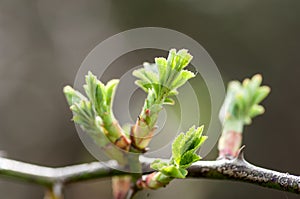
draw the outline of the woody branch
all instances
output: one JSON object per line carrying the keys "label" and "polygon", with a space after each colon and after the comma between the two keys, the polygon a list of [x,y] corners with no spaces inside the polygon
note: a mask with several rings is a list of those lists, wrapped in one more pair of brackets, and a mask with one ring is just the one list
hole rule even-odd
{"label": "woody branch", "polygon": [[[0,175],[4,177],[11,178],[16,180],[28,182],[44,186],[50,188],[58,184],[64,186],[68,184],[94,179],[104,178],[129,174],[123,171],[117,169],[118,165],[115,161],[111,161],[103,163],[98,162],[55,168],[34,165],[18,161],[0,157]],[[231,180],[250,183],[256,185],[298,194],[300,193],[300,176],[292,175],[288,173],[284,173],[263,168],[252,165],[245,160],[243,156],[243,151],[235,158],[230,160],[224,159],[213,161],[198,161],[188,168],[188,173],[187,177],[192,178],[218,179],[221,180]],[[151,172],[150,165],[154,159],[142,157],[141,161],[144,174]]]}

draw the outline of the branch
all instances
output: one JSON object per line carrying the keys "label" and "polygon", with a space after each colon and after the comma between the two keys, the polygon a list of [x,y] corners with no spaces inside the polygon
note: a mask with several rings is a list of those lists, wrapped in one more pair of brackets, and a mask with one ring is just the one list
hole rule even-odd
{"label": "branch", "polygon": [[113,176],[126,174],[127,173],[111,168],[117,168],[118,166],[115,161],[109,161],[104,163],[96,162],[89,163],[69,166],[57,168],[53,168],[35,165],[22,162],[0,157],[0,175],[3,176],[37,184],[48,187],[51,187],[58,183],[68,184],[67,183],[77,182],[91,179],[108,177]]}
{"label": "branch", "polygon": [[293,193],[300,194],[300,176],[293,175],[263,168],[253,165],[245,160],[243,154],[242,150],[237,157],[231,160],[221,159],[223,160],[209,161],[200,161],[193,164],[188,170],[189,172],[188,177],[195,178],[221,179],[238,181],[245,182],[261,186],[279,190]]}
{"label": "branch", "polygon": [[[300,176],[291,175],[287,173],[283,173],[258,167],[251,164],[246,161],[243,156],[243,152],[241,152],[237,158],[230,160],[224,159],[213,161],[198,161],[188,168],[188,178],[195,178],[218,179],[232,180],[251,183],[257,185],[274,189],[300,194]],[[93,179],[124,175],[128,173],[111,168],[118,168],[116,161],[109,161],[104,163],[96,162],[57,168],[52,168],[34,165],[13,160],[0,157],[0,175],[3,176],[41,185],[48,187],[52,187],[58,184],[66,185],[67,184]],[[142,162],[143,174],[151,173],[150,165],[153,160],[154,159],[142,157],[141,162]]]}

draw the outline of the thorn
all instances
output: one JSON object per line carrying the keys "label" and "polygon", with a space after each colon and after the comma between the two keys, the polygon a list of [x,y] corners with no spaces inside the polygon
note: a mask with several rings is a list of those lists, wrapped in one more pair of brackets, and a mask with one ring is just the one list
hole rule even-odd
{"label": "thorn", "polygon": [[244,153],[245,145],[243,145],[239,150],[237,154],[237,155],[236,159],[239,160],[245,161],[244,160]]}

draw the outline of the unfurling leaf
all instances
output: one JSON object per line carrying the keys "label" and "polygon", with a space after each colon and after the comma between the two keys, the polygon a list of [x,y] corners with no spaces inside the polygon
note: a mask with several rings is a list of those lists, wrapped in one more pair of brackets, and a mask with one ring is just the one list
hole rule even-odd
{"label": "unfurling leaf", "polygon": [[160,170],[165,167],[169,165],[167,162],[163,162],[162,160],[158,159],[154,161],[151,163],[151,168],[155,170]]}
{"label": "unfurling leaf", "polygon": [[[133,75],[138,79],[134,82],[148,94],[146,99],[142,110],[131,133],[134,148],[143,151],[148,145],[151,139],[152,134],[155,129],[155,125],[157,121],[159,113],[162,109],[164,105],[172,105],[176,102],[170,97],[178,94],[177,89],[186,83],[187,81],[195,76],[193,72],[183,69],[188,65],[192,59],[192,57],[187,50],[183,49],[176,52],[176,49],[171,49],[167,59],[162,57],[155,58],[155,63],[144,63],[142,68],[133,71]],[[143,137],[139,136],[143,134]]]}
{"label": "unfurling leaf", "polygon": [[155,169],[163,174],[163,176],[157,175],[161,177],[155,180],[164,180],[168,179],[169,181],[173,178],[184,178],[188,173],[186,169],[193,163],[201,159],[201,157],[195,153],[200,147],[207,137],[202,135],[203,130],[203,126],[197,128],[197,130],[193,125],[186,134],[181,133],[177,136],[173,142],[172,147],[172,156],[169,163],[163,162],[160,160],[156,160],[151,164],[151,168]]}
{"label": "unfurling leaf", "polygon": [[144,68],[138,69],[133,72],[133,75],[139,79],[135,83],[140,87],[146,92],[149,92],[150,89],[153,89],[156,95],[157,99],[156,101],[161,101],[168,96],[172,95],[177,92],[176,89],[183,85],[187,81],[196,75],[192,72],[187,70],[183,70],[191,61],[192,57],[187,50],[183,49],[176,52],[176,49],[170,49],[168,59],[160,57],[155,59],[155,64],[143,63]]}
{"label": "unfurling leaf", "polygon": [[177,166],[182,166],[186,167],[190,166],[193,162],[200,160],[201,157],[197,155],[196,154],[195,152],[199,149],[202,144],[207,138],[206,136],[202,136],[203,128],[203,126],[199,127],[196,130],[194,126],[189,129],[189,131],[185,134],[181,133],[174,141],[172,147],[172,157],[174,161]]}
{"label": "unfurling leaf", "polygon": [[70,106],[76,103],[78,103],[82,100],[86,100],[88,99],[79,92],[75,90],[70,86],[65,86],[63,90],[64,93],[66,97],[67,101]]}
{"label": "unfurling leaf", "polygon": [[[96,143],[99,143],[99,141],[94,139],[100,139],[96,135],[107,136],[106,140],[109,140],[117,146],[127,149],[128,147],[129,141],[122,129],[117,122],[114,117],[112,110],[112,103],[115,91],[118,84],[119,80],[111,80],[105,85],[97,79],[98,78],[89,71],[85,78],[86,84],[83,86],[87,97],[84,96],[79,92],[68,86],[64,87],[64,92],[71,109],[73,113],[73,119],[75,123],[79,124],[82,129],[89,133]],[[116,140],[118,142],[116,145]]]}
{"label": "unfurling leaf", "polygon": [[251,124],[253,118],[264,113],[264,109],[262,105],[259,105],[260,102],[267,97],[270,92],[270,88],[267,86],[261,86],[262,80],[262,76],[258,74],[249,79],[246,79],[241,83],[237,81],[233,81],[229,83],[226,97],[224,103],[220,112],[220,119],[222,122],[224,127],[224,131],[232,130],[236,132],[241,132],[243,128],[243,125],[247,124]]}

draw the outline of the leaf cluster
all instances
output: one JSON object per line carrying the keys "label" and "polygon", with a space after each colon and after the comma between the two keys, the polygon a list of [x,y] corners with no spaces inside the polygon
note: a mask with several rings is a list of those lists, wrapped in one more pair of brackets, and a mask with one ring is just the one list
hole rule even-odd
{"label": "leaf cluster", "polygon": [[[97,133],[102,133],[102,126],[107,123],[110,124],[113,122],[114,118],[112,111],[112,101],[115,91],[117,85],[119,81],[117,80],[111,80],[105,85],[101,82],[90,72],[89,72],[85,79],[86,83],[83,87],[87,96],[87,98],[78,91],[75,90],[71,87],[67,85],[64,89],[64,93],[68,102],[73,113],[73,118],[74,122],[80,125],[85,131]],[[117,139],[119,135],[115,135]]]}
{"label": "leaf cluster", "polygon": [[155,58],[155,63],[152,64],[148,63],[144,63],[143,68],[135,70],[132,74],[139,79],[135,83],[146,92],[151,94],[153,101],[161,102],[161,100],[163,104],[174,104],[174,100],[168,97],[178,94],[177,89],[187,82],[191,78],[195,76],[193,72],[183,69],[188,65],[192,59],[192,57],[186,49],[181,49],[177,53],[175,49],[171,49],[169,52],[168,58],[161,57]]}
{"label": "leaf cluster", "polygon": [[203,130],[203,126],[196,128],[193,125],[186,134],[180,133],[175,139],[172,145],[172,156],[169,162],[164,162],[160,160],[156,160],[151,164],[151,168],[152,168],[160,172],[166,176],[174,178],[184,178],[187,174],[187,168],[193,163],[201,159],[201,158],[196,152],[207,138],[207,137],[202,135]]}
{"label": "leaf cluster", "polygon": [[245,79],[241,84],[239,81],[234,81],[230,82],[228,86],[227,95],[224,103],[225,109],[225,120],[239,120],[246,124],[250,124],[253,118],[264,113],[264,107],[259,104],[262,100],[266,98],[270,92],[270,88],[267,86],[261,86],[262,80],[262,76],[258,74],[249,79]]}

